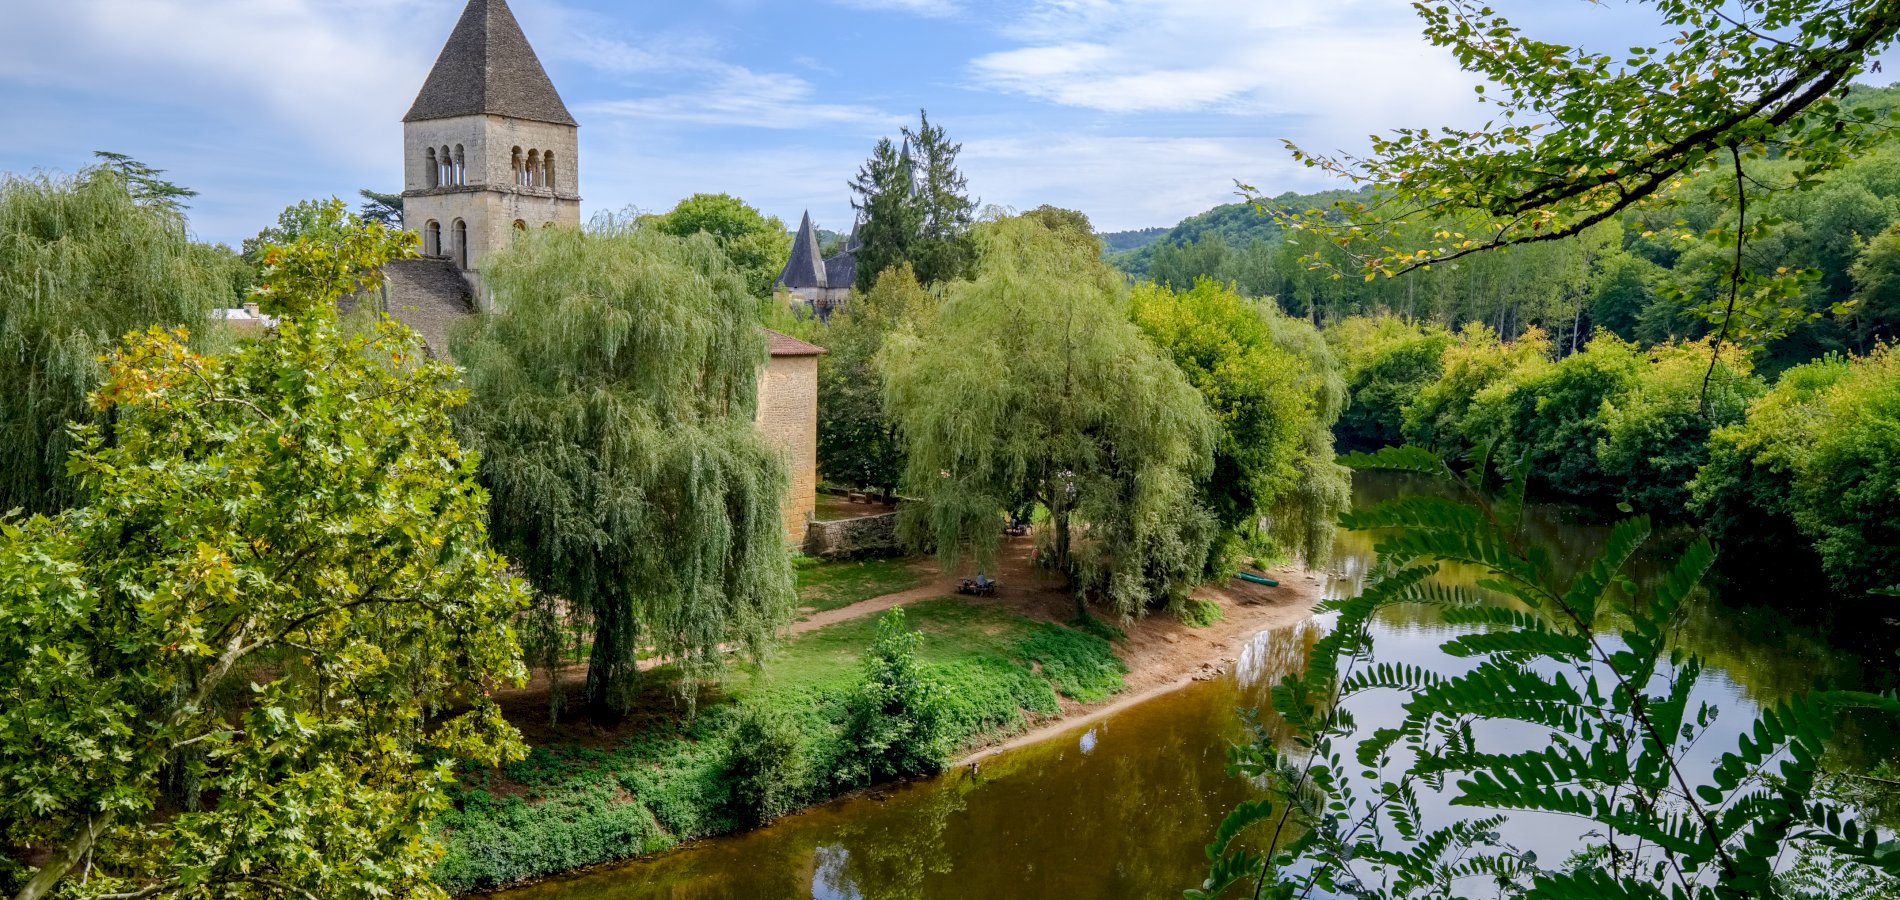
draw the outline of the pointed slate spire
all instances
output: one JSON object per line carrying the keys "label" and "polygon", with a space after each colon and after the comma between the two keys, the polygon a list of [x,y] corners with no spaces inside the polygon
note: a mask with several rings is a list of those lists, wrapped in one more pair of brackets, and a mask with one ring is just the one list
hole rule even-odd
{"label": "pointed slate spire", "polygon": [[790,257],[778,280],[779,284],[790,289],[827,287],[826,271],[814,229],[808,211],[806,211],[793,244]]}
{"label": "pointed slate spire", "polygon": [[505,0],[470,0],[404,121],[408,122],[488,114],[569,126],[576,125],[509,8]]}

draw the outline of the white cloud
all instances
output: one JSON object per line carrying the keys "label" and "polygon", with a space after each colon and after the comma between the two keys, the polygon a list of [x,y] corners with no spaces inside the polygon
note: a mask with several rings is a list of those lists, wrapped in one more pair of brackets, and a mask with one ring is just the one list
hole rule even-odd
{"label": "white cloud", "polygon": [[1042,0],[1003,31],[1020,46],[977,57],[969,71],[976,86],[1109,113],[1207,113],[1255,116],[1306,109],[1355,128],[1381,129],[1398,124],[1390,115],[1455,104],[1469,106],[1471,78],[1460,71],[1447,53],[1424,43],[1406,0],[1285,0],[1269,4],[1248,0]]}
{"label": "white cloud", "polygon": [[756,72],[738,65],[710,64],[704,82],[684,91],[652,97],[609,100],[585,104],[577,112],[625,119],[788,130],[825,126],[844,126],[876,133],[893,127],[898,118],[869,106],[818,102],[816,89],[803,78],[784,73]]}
{"label": "white cloud", "polygon": [[385,3],[339,0],[64,0],[58,3],[13,4],[0,31],[0,81],[221,113],[226,120],[248,119],[290,132],[296,145],[360,161],[387,154],[400,118],[438,47],[417,48],[411,41],[417,21],[453,22],[457,0],[400,0]]}

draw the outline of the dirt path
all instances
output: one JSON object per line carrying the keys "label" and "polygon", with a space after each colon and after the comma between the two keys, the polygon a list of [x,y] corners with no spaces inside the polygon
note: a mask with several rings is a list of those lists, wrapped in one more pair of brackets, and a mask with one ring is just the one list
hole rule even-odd
{"label": "dirt path", "polygon": [[[1225,670],[1247,640],[1261,631],[1296,623],[1305,618],[1321,597],[1324,577],[1298,568],[1284,567],[1269,573],[1281,586],[1267,587],[1232,579],[1222,585],[1202,585],[1192,596],[1218,603],[1222,611],[1222,621],[1203,629],[1188,628],[1168,613],[1151,614],[1131,622],[1112,622],[1126,633],[1113,647],[1129,668],[1123,692],[1087,705],[1064,699],[1060,713],[1025,732],[973,754],[966,762],[1040,739],[1082,721],[1093,720]],[[996,597],[960,597],[967,603],[999,606],[1028,618],[1059,623],[1073,622],[1078,611],[1073,597],[1056,576],[1035,564],[1033,538],[1006,538],[992,575],[1000,582]],[[561,737],[606,745],[643,727],[637,718],[604,730],[577,721],[556,730],[543,727],[550,685],[545,672],[535,671],[526,686],[497,692],[506,715],[532,737]],[[954,595],[962,573],[932,573],[927,581],[915,587],[813,614],[788,626],[786,633],[793,636],[881,613],[894,607]],[[565,667],[560,678],[566,691],[576,690],[585,677],[585,664]],[[648,659],[637,664],[644,671],[664,661]]]}

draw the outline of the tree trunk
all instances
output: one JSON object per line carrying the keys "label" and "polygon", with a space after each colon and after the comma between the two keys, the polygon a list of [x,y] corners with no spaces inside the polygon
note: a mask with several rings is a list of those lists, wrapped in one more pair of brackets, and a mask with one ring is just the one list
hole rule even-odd
{"label": "tree trunk", "polygon": [[91,850],[97,837],[111,827],[115,814],[107,812],[96,819],[88,819],[81,833],[51,858],[17,894],[15,900],[37,900],[51,895],[65,877]]}
{"label": "tree trunk", "polygon": [[631,690],[638,674],[636,639],[639,627],[630,605],[626,600],[613,599],[597,604],[593,610],[596,628],[585,688],[585,699],[590,715],[597,719],[609,719],[625,713],[629,705]]}

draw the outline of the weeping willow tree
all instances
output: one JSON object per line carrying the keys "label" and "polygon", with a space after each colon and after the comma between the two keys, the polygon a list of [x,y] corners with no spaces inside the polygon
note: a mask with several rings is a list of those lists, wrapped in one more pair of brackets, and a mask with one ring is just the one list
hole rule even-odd
{"label": "weeping willow tree", "polygon": [[1122,615],[1184,591],[1197,581],[1217,525],[1198,500],[1196,483],[1209,472],[1216,428],[1203,398],[1172,363],[1141,335],[1126,313],[1124,282],[1101,263],[1094,240],[1024,217],[988,222],[978,229],[980,256],[975,280],[953,284],[936,318],[920,332],[894,335],[879,358],[885,371],[888,407],[909,448],[902,490],[920,499],[921,530],[934,541],[946,566],[973,555],[981,566],[993,559],[1003,513],[1033,503],[1048,509],[1050,561],[1073,579],[1080,613],[1090,596],[1103,596]]}
{"label": "weeping willow tree", "polygon": [[554,229],[527,236],[483,265],[497,310],[456,336],[453,354],[466,366],[471,398],[459,421],[466,442],[481,453],[480,476],[491,493],[491,534],[543,594],[558,597],[593,619],[593,645],[584,696],[595,716],[626,711],[637,676],[636,654],[647,648],[702,675],[720,667],[723,647],[759,653],[792,610],[793,594],[779,506],[787,484],[782,465],[754,428],[757,373],[767,357],[747,288],[709,237],[679,238],[640,228],[612,227],[592,230]]}
{"label": "weeping willow tree", "polygon": [[104,377],[106,353],[126,334],[153,326],[187,326],[201,334],[209,309],[234,303],[231,259],[188,239],[182,217],[164,207],[141,205],[122,178],[105,169],[91,169],[75,177],[0,177],[0,386],[0,511],[17,508],[50,514],[73,503],[74,484],[65,471],[71,449],[68,423],[105,424],[85,399]]}

